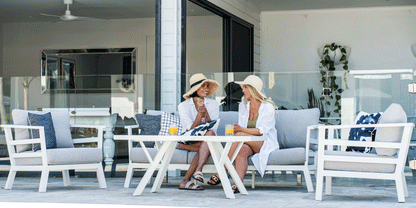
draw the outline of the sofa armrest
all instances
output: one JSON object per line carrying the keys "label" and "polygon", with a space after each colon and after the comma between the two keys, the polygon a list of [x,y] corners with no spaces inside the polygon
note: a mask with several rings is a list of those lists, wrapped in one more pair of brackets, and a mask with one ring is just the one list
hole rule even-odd
{"label": "sofa armrest", "polygon": [[318,139],[317,141],[316,137],[318,130],[318,126],[320,125],[312,125],[307,127],[306,141],[305,148],[305,165],[308,165],[309,159],[310,156],[313,157],[315,156],[313,155],[309,155],[309,152],[311,144],[315,144],[316,146],[318,143]]}
{"label": "sofa armrest", "polygon": [[138,123],[137,125],[130,125],[124,126],[125,130],[126,128],[128,132],[128,135],[132,135],[132,129],[139,128],[139,127]]}

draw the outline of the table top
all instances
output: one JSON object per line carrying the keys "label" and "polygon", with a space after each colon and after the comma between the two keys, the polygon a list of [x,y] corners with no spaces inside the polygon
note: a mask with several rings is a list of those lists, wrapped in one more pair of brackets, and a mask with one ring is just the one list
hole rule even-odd
{"label": "table top", "polygon": [[203,141],[224,142],[236,142],[257,141],[263,141],[267,140],[267,136],[173,136],[165,135],[167,136],[155,135],[114,135],[114,140],[123,140],[144,141],[181,141],[185,140],[196,141]]}

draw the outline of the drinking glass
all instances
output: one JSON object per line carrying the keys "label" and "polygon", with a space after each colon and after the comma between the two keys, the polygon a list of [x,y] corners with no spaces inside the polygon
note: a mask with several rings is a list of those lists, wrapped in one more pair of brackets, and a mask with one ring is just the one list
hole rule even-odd
{"label": "drinking glass", "polygon": [[170,126],[169,129],[169,135],[172,136],[177,136],[177,132],[178,128],[177,130],[177,125],[174,124]]}
{"label": "drinking glass", "polygon": [[232,124],[227,124],[225,127],[225,136],[233,136],[234,134],[233,129],[234,125]]}

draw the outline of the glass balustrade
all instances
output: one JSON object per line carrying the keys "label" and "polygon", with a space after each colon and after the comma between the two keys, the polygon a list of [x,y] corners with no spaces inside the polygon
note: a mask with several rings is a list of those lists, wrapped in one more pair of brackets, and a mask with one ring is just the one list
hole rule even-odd
{"label": "glass balustrade", "polygon": [[[413,70],[401,70],[354,70],[344,77],[344,73],[335,73],[330,76],[325,75],[326,85],[330,86],[331,76],[335,77],[335,82],[339,89],[323,87],[321,74],[317,72],[263,72],[253,73],[262,79],[264,84],[263,91],[276,105],[280,110],[287,109],[302,109],[316,107],[321,109],[321,119],[322,123],[339,124],[352,124],[358,111],[364,111],[370,113],[383,111],[392,103],[399,103],[407,113],[409,122],[415,122],[416,114],[414,101],[416,95],[408,92],[408,85],[412,83],[414,78]],[[2,82],[0,114],[2,124],[12,123],[11,110],[17,109],[39,110],[45,108],[64,108],[71,109],[110,108],[112,114],[117,114],[118,119],[134,121],[134,115],[150,109],[157,109],[155,98],[157,94],[162,95],[161,107],[163,111],[163,99],[170,99],[170,96],[175,96],[178,105],[182,97],[181,93],[171,94],[164,98],[165,92],[156,92],[155,74],[137,74],[127,76],[123,75],[75,76],[71,88],[63,89],[52,89],[46,90],[42,89],[42,83],[46,82],[45,77],[3,77]],[[203,73],[207,78],[216,80],[222,86],[210,97],[221,103],[221,110],[236,110],[235,106],[242,94],[235,91],[237,86],[230,82],[241,81],[250,73]],[[183,83],[186,92],[189,88],[189,82],[190,74],[181,75],[175,74],[163,74],[164,77],[182,77],[186,79]],[[66,83],[64,78],[54,80],[61,81],[58,85],[63,87]],[[179,82],[174,84],[179,93],[182,86]],[[342,88],[342,93],[336,92]]]}

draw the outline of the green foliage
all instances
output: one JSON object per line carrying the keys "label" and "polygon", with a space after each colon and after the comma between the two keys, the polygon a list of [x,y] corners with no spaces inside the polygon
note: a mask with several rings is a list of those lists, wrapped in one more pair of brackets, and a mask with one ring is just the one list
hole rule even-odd
{"label": "green foliage", "polygon": [[[322,95],[319,99],[324,103],[326,111],[325,114],[328,118],[331,114],[330,106],[333,104],[335,108],[332,112],[333,112],[341,116],[341,103],[340,105],[341,94],[345,91],[337,83],[337,76],[329,76],[327,72],[332,72],[336,70],[335,65],[336,50],[339,49],[342,55],[339,61],[343,64],[344,74],[343,80],[345,83],[345,89],[348,89],[347,78],[346,76],[349,72],[348,64],[346,47],[344,46],[338,45],[334,43],[324,45],[322,59],[320,63],[320,70],[321,78],[320,82],[324,88],[331,88],[332,92],[331,96],[326,96]],[[330,58],[330,51],[334,52],[334,57]],[[334,97],[336,99],[333,101]]]}
{"label": "green foliage", "polygon": [[318,108],[320,111],[320,117],[323,117],[325,115],[325,111],[323,102],[321,101],[324,99],[318,98],[316,97],[312,87],[310,90],[308,87],[307,91],[308,95],[308,102],[307,104],[308,108]]}

